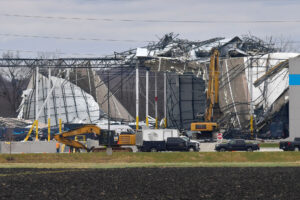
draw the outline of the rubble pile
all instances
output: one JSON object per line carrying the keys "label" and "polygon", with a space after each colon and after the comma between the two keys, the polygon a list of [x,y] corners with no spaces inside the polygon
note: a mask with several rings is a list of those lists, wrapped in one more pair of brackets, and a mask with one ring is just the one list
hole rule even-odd
{"label": "rubble pile", "polygon": [[14,118],[6,118],[0,117],[0,127],[13,128],[19,127],[17,128],[23,128],[33,123],[31,122],[33,121],[20,119]]}
{"label": "rubble pile", "polygon": [[133,62],[136,57],[139,53],[138,51],[142,49],[143,56],[155,58],[156,57],[171,58],[176,60],[185,61],[192,61],[201,60],[206,61],[210,56],[211,49],[218,48],[220,52],[220,56],[225,57],[232,57],[252,55],[272,53],[277,51],[273,44],[268,43],[254,36],[238,36],[230,38],[217,37],[202,41],[191,41],[184,39],[179,39],[177,34],[170,33],[163,36],[159,41],[155,43],[153,42],[144,47],[133,49],[126,51],[118,53],[116,52],[113,56],[124,59],[127,62]]}

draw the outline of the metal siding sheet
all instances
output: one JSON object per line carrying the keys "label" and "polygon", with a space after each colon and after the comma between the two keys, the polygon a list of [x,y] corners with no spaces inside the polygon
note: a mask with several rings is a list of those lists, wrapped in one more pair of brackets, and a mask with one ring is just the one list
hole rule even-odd
{"label": "metal siding sheet", "polygon": [[300,74],[290,74],[289,77],[289,85],[292,86],[300,85]]}
{"label": "metal siding sheet", "polygon": [[[190,129],[190,123],[194,121],[200,119],[196,119],[196,115],[200,114],[205,112],[206,99],[205,90],[205,83],[202,78],[198,78],[191,74],[189,75],[180,75],[168,74],[167,93],[167,107],[168,113],[167,117],[168,123],[168,127]],[[181,101],[179,105],[179,96]],[[181,81],[178,81],[179,76]]]}
{"label": "metal siding sheet", "polygon": [[290,134],[288,140],[292,140],[296,137],[300,137],[299,127],[300,121],[300,105],[299,101],[300,97],[300,88],[299,84],[297,84],[299,80],[300,70],[300,58],[298,55],[298,57],[291,59],[289,59],[289,68],[291,75],[290,73],[290,78],[294,79],[295,78],[296,79],[291,81],[295,83],[296,84],[295,85],[290,84],[289,89],[289,132]]}

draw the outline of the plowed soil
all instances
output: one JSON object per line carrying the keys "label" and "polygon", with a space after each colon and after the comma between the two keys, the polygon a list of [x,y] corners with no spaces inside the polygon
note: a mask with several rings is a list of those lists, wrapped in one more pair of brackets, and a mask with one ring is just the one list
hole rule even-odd
{"label": "plowed soil", "polygon": [[221,168],[209,168],[203,167],[201,168],[138,168],[104,169],[0,169],[0,199],[78,199],[82,200],[89,199],[103,199],[107,200],[122,199],[130,200],[135,199],[151,200],[155,199],[160,200],[166,199],[175,200],[180,199],[190,200],[207,199],[260,199],[264,200],[269,199],[300,199],[300,168],[285,167],[279,168],[239,168],[235,167]]}

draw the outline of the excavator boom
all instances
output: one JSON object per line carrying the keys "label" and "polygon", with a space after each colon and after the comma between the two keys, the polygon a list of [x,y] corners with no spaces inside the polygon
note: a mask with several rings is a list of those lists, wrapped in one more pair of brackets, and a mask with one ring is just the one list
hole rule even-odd
{"label": "excavator boom", "polygon": [[88,151],[88,152],[91,150],[86,147],[86,146],[79,142],[68,138],[66,137],[69,137],[86,134],[93,133],[97,135],[100,135],[100,129],[98,126],[94,125],[85,125],[81,127],[73,130],[68,131],[58,134],[54,135],[54,138],[59,142],[72,147],[77,148],[84,149]]}
{"label": "excavator boom", "polygon": [[103,144],[101,142],[101,145],[108,145],[109,144],[113,146],[113,150],[116,151],[121,151],[132,152],[131,148],[122,147],[122,145],[135,145],[135,135],[133,134],[122,134],[118,136],[118,143],[116,144],[112,143],[115,141],[108,142],[109,138],[114,140],[114,134],[110,135],[105,132],[107,131],[102,131],[102,134],[99,127],[95,125],[85,125],[83,126],[76,129],[64,132],[63,133],[54,135],[54,138],[59,142],[64,144],[75,148],[84,149],[88,151],[99,152],[100,152],[106,149],[104,148],[96,148],[92,147],[91,149],[88,148],[83,144],[77,141],[72,138],[67,138],[69,137],[87,134],[91,134],[92,133],[100,136],[101,133],[101,135],[104,140]]}

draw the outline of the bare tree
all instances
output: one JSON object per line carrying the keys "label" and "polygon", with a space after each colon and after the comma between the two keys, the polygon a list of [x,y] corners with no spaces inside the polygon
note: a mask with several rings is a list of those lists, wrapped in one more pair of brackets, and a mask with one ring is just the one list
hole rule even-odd
{"label": "bare tree", "polygon": [[276,48],[278,52],[298,52],[299,50],[299,45],[298,47],[296,46],[294,41],[291,39],[287,37],[281,36],[276,37],[270,36],[266,36],[266,41],[270,42],[269,43],[269,44],[273,44],[275,48]]}
{"label": "bare tree", "polygon": [[[21,101],[22,91],[25,89],[30,77],[31,73],[31,69],[29,68],[15,67],[13,65],[10,67],[0,68],[0,97],[6,99],[9,104],[11,112],[14,113],[11,117],[15,117],[19,105]],[[18,53],[14,54],[10,52],[6,52],[8,53],[3,53],[2,57],[5,58],[16,58],[20,57]]]}

